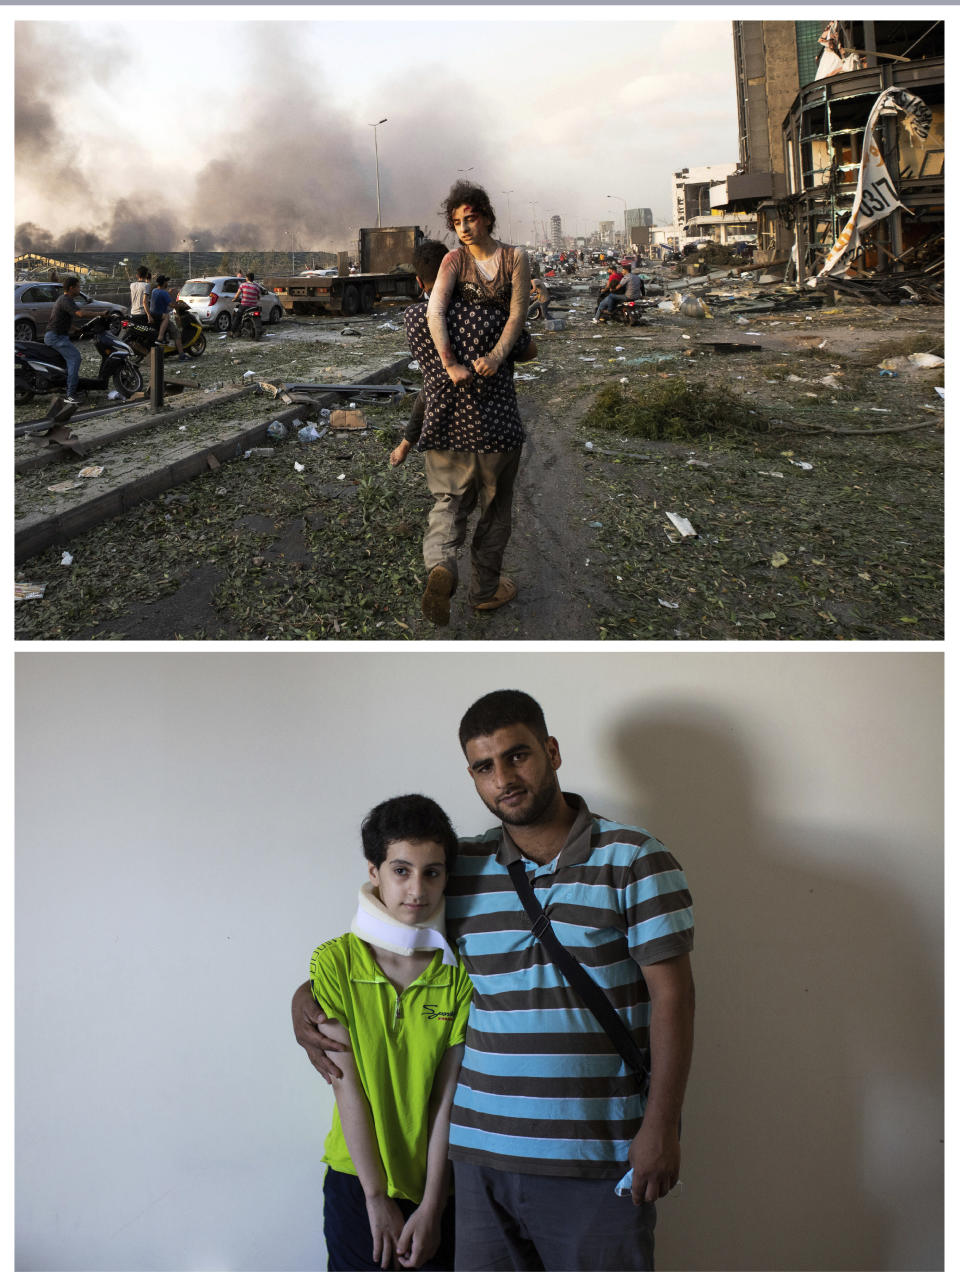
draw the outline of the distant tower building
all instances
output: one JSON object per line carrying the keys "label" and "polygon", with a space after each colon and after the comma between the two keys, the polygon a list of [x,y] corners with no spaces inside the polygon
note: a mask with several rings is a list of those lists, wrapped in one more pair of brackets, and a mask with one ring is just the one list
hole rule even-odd
{"label": "distant tower building", "polygon": [[555,249],[560,249],[563,243],[562,238],[561,215],[553,215],[550,219],[550,244]]}
{"label": "distant tower building", "polygon": [[640,246],[649,244],[649,233],[644,234],[640,229],[653,227],[653,216],[651,208],[634,208],[625,210],[625,230],[627,243]]}
{"label": "distant tower building", "polygon": [[601,242],[606,246],[612,245],[614,238],[614,224],[612,220],[610,221],[601,221],[599,224],[599,234]]}

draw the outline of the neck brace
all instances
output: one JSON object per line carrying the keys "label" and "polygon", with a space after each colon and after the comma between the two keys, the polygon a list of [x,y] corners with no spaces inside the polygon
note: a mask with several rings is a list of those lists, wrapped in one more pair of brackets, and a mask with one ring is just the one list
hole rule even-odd
{"label": "neck brace", "polygon": [[429,919],[417,925],[408,925],[395,918],[381,902],[368,881],[360,889],[357,909],[350,927],[355,936],[372,945],[406,956],[412,956],[414,952],[441,949],[444,964],[455,965],[456,959],[445,937],[445,900],[441,899],[440,905]]}

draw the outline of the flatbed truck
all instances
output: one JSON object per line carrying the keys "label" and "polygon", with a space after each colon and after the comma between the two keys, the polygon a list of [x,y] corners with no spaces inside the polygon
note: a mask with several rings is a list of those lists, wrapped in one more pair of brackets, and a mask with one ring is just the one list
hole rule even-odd
{"label": "flatbed truck", "polygon": [[414,251],[424,238],[421,229],[415,226],[360,228],[358,250],[359,274],[347,271],[347,254],[338,254],[339,266],[336,275],[313,274],[296,276],[272,276],[264,279],[264,286],[276,294],[286,313],[300,316],[333,313],[348,316],[369,312],[378,299],[385,297],[419,298],[420,290],[411,267]]}

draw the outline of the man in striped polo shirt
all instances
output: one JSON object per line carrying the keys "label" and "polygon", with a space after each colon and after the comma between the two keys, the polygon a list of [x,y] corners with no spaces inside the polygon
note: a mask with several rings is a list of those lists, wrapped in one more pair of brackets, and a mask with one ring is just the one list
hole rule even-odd
{"label": "man in striped polo shirt", "polygon": [[[475,984],[465,1051],[451,1118],[450,1151],[456,1177],[456,1271],[651,1271],[656,1202],[676,1184],[680,1168],[679,1120],[692,1049],[694,997],[689,959],[693,929],[691,902],[684,875],[673,857],[647,832],[594,816],[580,797],[561,792],[556,774],[562,759],[538,704],[523,692],[492,692],[472,705],[461,722],[460,739],[478,794],[503,825],[464,841],[447,887],[448,933]],[[597,1020],[536,939],[506,867],[519,859],[559,940],[601,987],[651,1063],[646,1086],[621,1060]],[[296,1036],[327,1080],[334,1072],[315,1026],[318,1010],[300,987],[293,1002]],[[628,1169],[633,1170],[629,1202],[614,1191]]]}

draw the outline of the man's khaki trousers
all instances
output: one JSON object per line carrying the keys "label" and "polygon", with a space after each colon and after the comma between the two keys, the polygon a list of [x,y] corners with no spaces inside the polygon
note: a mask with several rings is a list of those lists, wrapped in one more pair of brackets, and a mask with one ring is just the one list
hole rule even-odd
{"label": "man's khaki trousers", "polygon": [[507,453],[477,453],[461,451],[427,450],[424,454],[426,478],[435,503],[430,513],[423,543],[423,557],[428,573],[434,566],[442,565],[451,572],[456,587],[458,577],[457,555],[465,540],[468,517],[478,503],[480,514],[471,545],[471,577],[469,600],[472,605],[492,599],[499,584],[503,555],[511,534],[513,490],[522,448]]}

